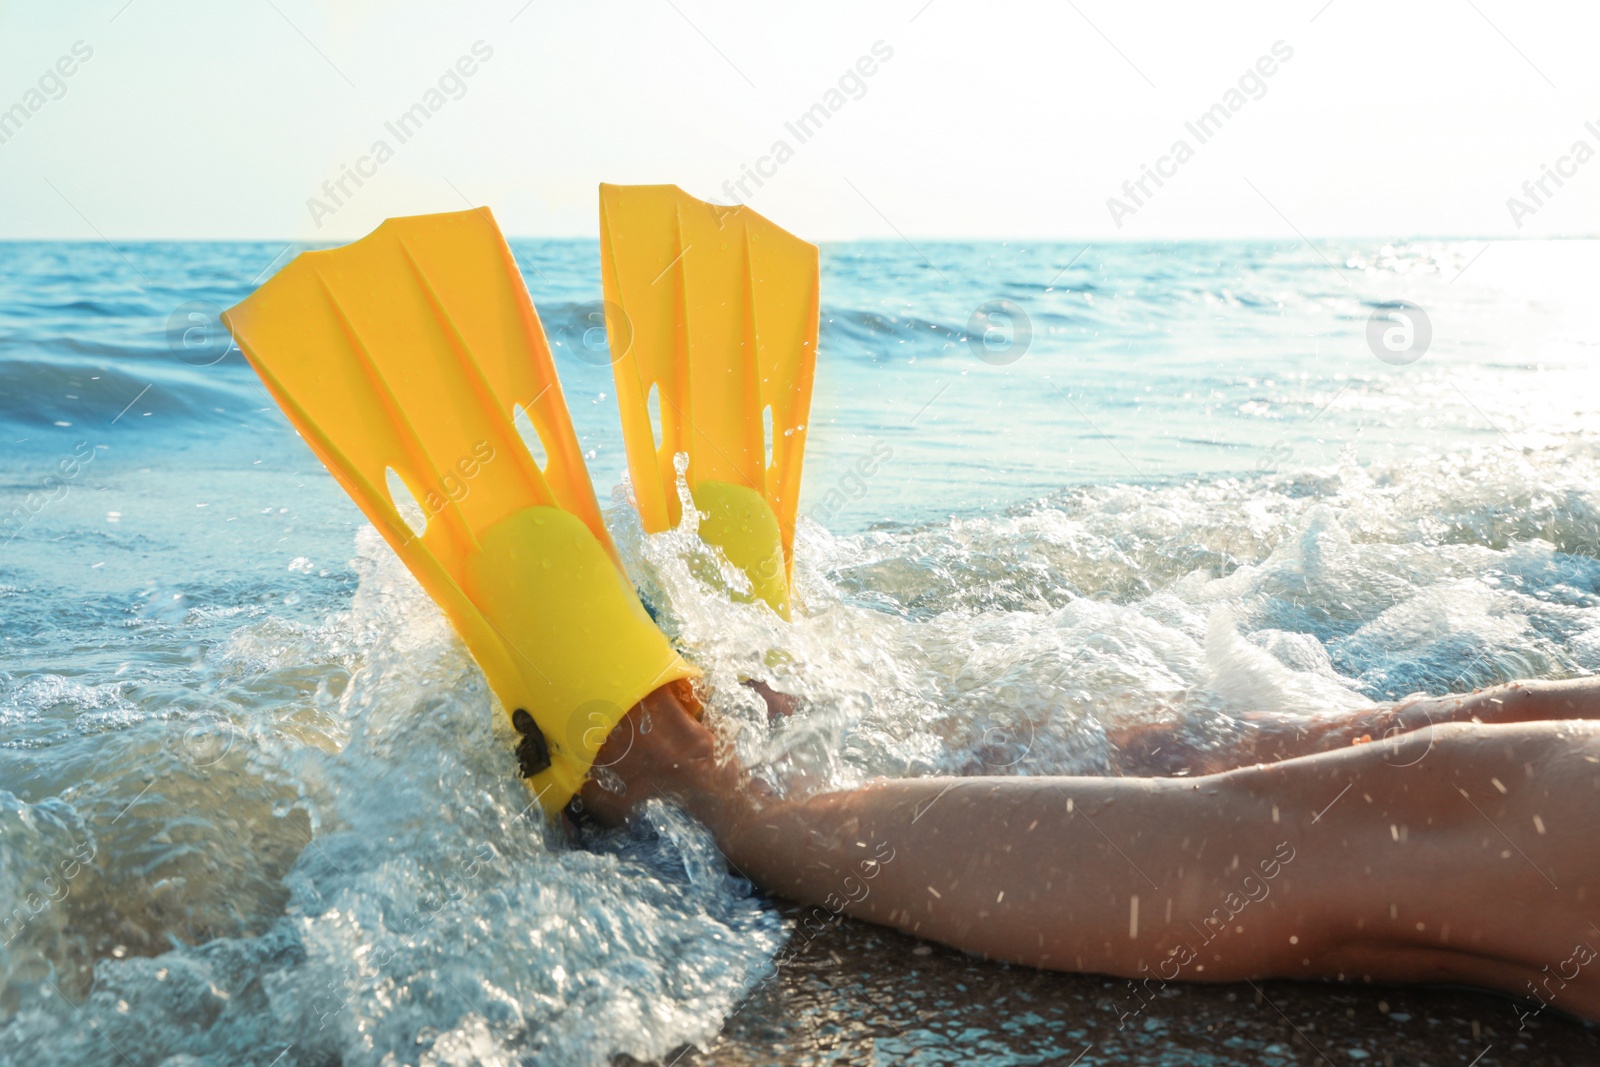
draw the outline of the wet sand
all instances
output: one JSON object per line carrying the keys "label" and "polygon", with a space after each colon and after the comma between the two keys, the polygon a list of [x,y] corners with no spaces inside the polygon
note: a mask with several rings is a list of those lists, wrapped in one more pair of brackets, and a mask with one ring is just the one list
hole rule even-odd
{"label": "wet sand", "polygon": [[1600,1028],[1546,1010],[1519,1033],[1516,1009],[1530,1006],[1500,996],[1460,989],[1280,982],[1169,985],[1119,1030],[1119,1015],[1135,1005],[1125,981],[1097,976],[1058,974],[993,963],[848,919],[809,941],[797,934],[790,963],[746,1000],[707,1050],[685,1048],[659,1062],[677,1067],[822,1064],[1007,1065],[1260,1065],[1363,1064],[1388,1067],[1600,1064]]}

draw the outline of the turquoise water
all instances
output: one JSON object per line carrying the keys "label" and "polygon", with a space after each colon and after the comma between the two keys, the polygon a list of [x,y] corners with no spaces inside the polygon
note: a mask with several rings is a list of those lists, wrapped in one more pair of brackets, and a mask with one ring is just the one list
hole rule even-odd
{"label": "turquoise water", "polygon": [[[796,560],[801,614],[793,626],[723,600],[692,577],[690,537],[642,537],[618,487],[623,464],[610,377],[575,328],[600,292],[594,243],[521,241],[516,251],[555,348],[569,404],[630,567],[682,649],[707,668],[718,728],[782,789],[825,789],[885,773],[1138,773],[1110,740],[1120,726],[1176,721],[1196,746],[1225,744],[1246,714],[1309,715],[1409,693],[1600,669],[1600,472],[1594,243],[1048,245],[859,243],[824,248],[823,333]],[[157,1063],[183,1052],[210,1063],[603,1063],[620,1051],[648,1059],[709,1038],[767,975],[788,930],[778,912],[726,871],[705,833],[671,810],[654,811],[648,830],[572,850],[528,816],[480,676],[413,582],[290,429],[210,319],[293,254],[281,244],[0,245],[0,1063]],[[1423,309],[1432,327],[1427,352],[1374,350],[1367,326],[1403,299]],[[737,679],[754,671],[802,699],[803,713],[773,728]],[[777,674],[762,666],[774,646],[791,653]]]}

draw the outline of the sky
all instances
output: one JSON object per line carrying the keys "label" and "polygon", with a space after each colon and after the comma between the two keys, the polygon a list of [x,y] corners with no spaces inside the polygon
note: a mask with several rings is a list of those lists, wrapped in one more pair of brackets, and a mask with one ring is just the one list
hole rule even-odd
{"label": "sky", "polygon": [[1487,0],[1282,0],[1272,3],[938,0],[771,5],[699,0],[557,3],[547,0],[436,4],[293,0],[108,0],[50,4],[0,2],[0,238],[349,240],[390,216],[489,205],[512,236],[594,236],[599,182],[673,182],[709,201],[747,204],[806,238],[1139,240],[1308,236],[1570,237],[1600,234],[1600,157],[1600,122],[1600,6]]}

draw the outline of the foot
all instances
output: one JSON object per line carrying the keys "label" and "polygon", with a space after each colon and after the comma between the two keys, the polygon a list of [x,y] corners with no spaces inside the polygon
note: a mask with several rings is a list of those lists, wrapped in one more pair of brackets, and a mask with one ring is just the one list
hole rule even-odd
{"label": "foot", "polygon": [[718,760],[716,736],[693,715],[677,685],[669,685],[656,690],[628,712],[610,734],[595,761],[596,772],[578,794],[585,812],[610,826],[631,821],[645,801],[658,796],[685,802],[700,802],[738,790],[741,776],[735,764]]}

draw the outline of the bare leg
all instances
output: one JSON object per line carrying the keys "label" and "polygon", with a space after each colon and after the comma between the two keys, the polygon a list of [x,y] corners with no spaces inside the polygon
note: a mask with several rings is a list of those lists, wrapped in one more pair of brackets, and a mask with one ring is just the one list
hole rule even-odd
{"label": "bare leg", "polygon": [[1600,718],[1600,678],[1583,678],[1558,681],[1521,681],[1469,693],[1426,698],[1356,710],[1348,714],[1287,721],[1277,717],[1262,719],[1233,746],[1209,751],[1185,750],[1175,730],[1163,728],[1129,730],[1112,736],[1127,769],[1138,774],[1212,774],[1260,763],[1268,763],[1371,742],[1389,741],[1406,732],[1452,722],[1501,724],[1520,722]]}
{"label": "bare leg", "polygon": [[1600,719],[1600,678],[1590,677],[1554,681],[1536,680],[1519,681],[1471,693],[1419,699],[1395,706],[1396,720],[1408,729],[1418,728],[1423,718],[1433,721],[1464,721],[1499,723],[1586,719]]}
{"label": "bare leg", "polygon": [[849,792],[789,802],[751,792],[737,767],[716,762],[709,733],[686,716],[658,707],[650,746],[635,746],[615,767],[640,795],[605,799],[614,818],[658,788],[676,797],[711,829],[732,863],[766,888],[831,913],[840,911],[1000,959],[1052,968],[1121,974],[1149,992],[1169,980],[1229,980],[1268,976],[1464,982],[1526,995],[1530,983],[1559,1008],[1600,1018],[1600,967],[1583,968],[1582,946],[1600,944],[1600,931],[1589,925],[1587,895],[1600,891],[1600,860],[1592,846],[1592,828],[1600,817],[1600,725],[1572,722],[1482,726],[1445,723],[1428,733],[1195,779],[923,779],[885,782]]}

